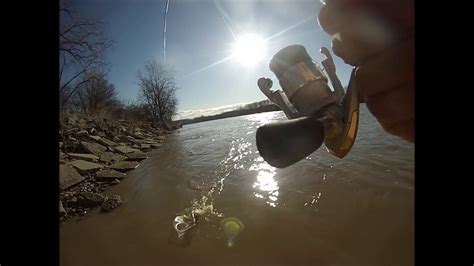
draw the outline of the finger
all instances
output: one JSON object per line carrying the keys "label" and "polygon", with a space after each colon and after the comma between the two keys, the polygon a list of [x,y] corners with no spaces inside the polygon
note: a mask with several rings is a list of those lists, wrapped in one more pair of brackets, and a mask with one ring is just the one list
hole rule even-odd
{"label": "finger", "polygon": [[391,134],[399,137],[403,139],[412,143],[415,143],[415,120],[416,119],[412,118],[411,119],[400,121],[397,123],[390,126],[385,126],[382,124],[383,129],[387,132]]}
{"label": "finger", "polygon": [[408,84],[392,90],[366,97],[363,98],[369,110],[384,128],[390,128],[402,121],[408,120],[414,118],[415,107],[414,100],[414,89],[413,84]]}
{"label": "finger", "polygon": [[399,39],[405,39],[414,36],[414,0],[331,0],[321,7],[318,17],[318,22],[322,29],[331,35],[348,26],[353,25],[348,18],[353,14],[362,12],[363,13],[371,14],[380,18],[383,18],[385,24],[392,28]]}
{"label": "finger", "polygon": [[365,97],[394,89],[410,82],[414,83],[414,40],[412,39],[384,51],[384,52],[372,57],[357,69],[355,76],[355,81],[361,95]]}

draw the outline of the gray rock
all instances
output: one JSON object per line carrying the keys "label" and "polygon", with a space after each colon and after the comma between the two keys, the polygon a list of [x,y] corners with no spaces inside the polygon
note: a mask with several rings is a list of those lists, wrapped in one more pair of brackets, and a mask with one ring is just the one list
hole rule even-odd
{"label": "gray rock", "polygon": [[64,144],[63,142],[59,142],[59,148],[62,148]]}
{"label": "gray rock", "polygon": [[106,151],[107,149],[106,147],[101,145],[97,143],[93,143],[81,141],[81,145],[87,152],[91,153],[100,157],[100,155]]}
{"label": "gray rock", "polygon": [[140,148],[143,149],[147,149],[151,148],[151,144],[141,144]]}
{"label": "gray rock", "polygon": [[159,143],[153,143],[155,144],[151,144],[151,147],[155,148],[159,148],[163,145]]}
{"label": "gray rock", "polygon": [[103,195],[98,193],[87,192],[83,192],[79,194],[78,199],[78,204],[85,207],[93,207],[101,205],[106,199],[107,198]]}
{"label": "gray rock", "polygon": [[71,153],[67,155],[72,159],[77,159],[82,160],[89,161],[93,162],[99,160],[99,157],[95,155],[91,154],[73,153]]}
{"label": "gray rock", "polygon": [[77,149],[78,145],[79,144],[75,142],[70,140],[68,140],[64,142],[63,149],[65,151],[75,151]]}
{"label": "gray rock", "polygon": [[74,128],[76,127],[69,129],[63,131],[63,135],[66,136],[73,134],[75,132],[79,131],[79,128]]}
{"label": "gray rock", "polygon": [[140,132],[135,132],[134,135],[135,138],[142,139],[144,138],[143,134]]}
{"label": "gray rock", "polygon": [[155,137],[159,140],[165,140],[166,137],[162,135],[160,136]]}
{"label": "gray rock", "polygon": [[77,124],[77,119],[74,117],[68,117],[67,122],[68,124],[73,126]]}
{"label": "gray rock", "polygon": [[79,132],[75,133],[75,136],[78,137],[83,137],[88,136],[88,134],[87,130],[80,130]]}
{"label": "gray rock", "polygon": [[130,144],[131,143],[132,143],[136,145],[140,145],[145,141],[137,139],[132,139],[134,140],[128,140]]}
{"label": "gray rock", "polygon": [[120,196],[116,194],[115,195],[108,197],[106,201],[101,206],[103,210],[109,212],[118,207],[122,204],[122,201]]}
{"label": "gray rock", "polygon": [[99,170],[103,167],[102,165],[86,161],[82,160],[75,160],[70,163],[80,172],[78,173],[84,174],[93,173]]}
{"label": "gray rock", "polygon": [[71,134],[69,137],[68,135],[68,140],[75,142],[77,141],[77,139],[73,137],[72,136]]}
{"label": "gray rock", "polygon": [[148,157],[145,153],[141,152],[135,152],[133,153],[128,153],[127,155],[128,159],[126,160],[133,161],[140,161],[148,158]]}
{"label": "gray rock", "polygon": [[60,189],[63,190],[68,188],[72,186],[85,180],[85,178],[78,173],[71,165],[63,164],[59,165],[60,169],[60,176],[59,174],[60,180]]}
{"label": "gray rock", "polygon": [[113,147],[118,145],[114,142],[105,138],[101,138],[98,142],[103,145],[106,146]]}
{"label": "gray rock", "polygon": [[133,143],[132,148],[136,149],[140,149],[140,146],[136,144],[134,144]]}
{"label": "gray rock", "polygon": [[117,163],[116,163],[110,166],[110,168],[115,170],[122,171],[127,171],[132,170],[139,166],[140,163],[133,161],[122,161]]}
{"label": "gray rock", "polygon": [[128,158],[127,157],[123,155],[106,151],[108,152],[103,153],[100,157],[100,161],[107,163],[114,162],[119,162],[124,160]]}
{"label": "gray rock", "polygon": [[114,149],[124,154],[140,151],[138,150],[125,145],[120,145],[122,146],[118,146],[114,147]]}
{"label": "gray rock", "polygon": [[93,134],[98,131],[94,128],[91,128],[89,132],[91,134]]}
{"label": "gray rock", "polygon": [[89,135],[89,137],[93,140],[97,142],[100,142],[98,141],[102,138],[99,136],[93,135]]}
{"label": "gray rock", "polygon": [[115,185],[120,184],[120,180],[116,179],[110,182],[111,185]]}
{"label": "gray rock", "polygon": [[101,181],[110,181],[118,179],[122,179],[126,177],[126,174],[124,173],[113,170],[102,170],[96,173],[96,180]]}
{"label": "gray rock", "polygon": [[59,202],[59,216],[62,217],[67,216],[67,213],[63,206],[62,202],[60,200]]}

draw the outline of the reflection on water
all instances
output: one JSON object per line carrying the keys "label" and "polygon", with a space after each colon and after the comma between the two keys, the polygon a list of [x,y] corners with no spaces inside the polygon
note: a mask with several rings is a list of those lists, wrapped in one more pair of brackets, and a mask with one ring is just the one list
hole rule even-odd
{"label": "reflection on water", "polygon": [[[272,112],[187,125],[167,138],[162,148],[149,154],[149,158],[116,186],[112,187],[108,193],[119,193],[123,201],[122,205],[111,213],[86,215],[80,222],[72,220],[62,226],[60,232],[60,265],[69,265],[304,265],[413,265],[413,211],[414,173],[413,146],[384,133],[363,106],[358,137],[350,153],[343,160],[332,156],[323,147],[295,165],[282,169],[271,167],[259,155],[255,143],[255,130],[264,124],[286,119],[282,112]],[[194,226],[186,232],[181,242],[172,224],[179,215],[189,215],[193,212],[199,216]]]}
{"label": "reflection on water", "polygon": [[252,187],[258,189],[254,193],[255,197],[265,199],[267,204],[273,207],[277,207],[278,201],[277,203],[279,191],[278,182],[274,180],[275,168],[271,166],[267,163],[263,161],[263,158],[259,157],[255,159],[255,163],[250,166],[249,171],[257,171],[256,181]]}

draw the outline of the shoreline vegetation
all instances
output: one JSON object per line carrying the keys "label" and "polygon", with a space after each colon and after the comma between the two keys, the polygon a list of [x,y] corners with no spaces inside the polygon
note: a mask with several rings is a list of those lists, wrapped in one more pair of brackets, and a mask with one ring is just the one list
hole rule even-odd
{"label": "shoreline vegetation", "polygon": [[240,116],[252,114],[268,112],[277,111],[282,111],[278,106],[267,99],[262,101],[257,102],[248,104],[236,110],[229,111],[219,114],[207,116],[202,116],[189,119],[184,119],[174,121],[181,126],[183,125],[196,123],[214,120],[227,118]]}

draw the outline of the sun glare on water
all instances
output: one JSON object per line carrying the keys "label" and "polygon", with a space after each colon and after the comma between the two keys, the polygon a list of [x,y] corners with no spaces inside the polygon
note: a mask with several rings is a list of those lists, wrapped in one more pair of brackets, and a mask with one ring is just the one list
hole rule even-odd
{"label": "sun glare on water", "polygon": [[238,37],[233,45],[233,49],[232,56],[235,60],[244,66],[249,67],[254,66],[266,57],[267,43],[262,37],[257,34],[253,33],[248,33]]}

